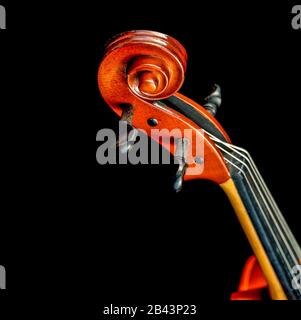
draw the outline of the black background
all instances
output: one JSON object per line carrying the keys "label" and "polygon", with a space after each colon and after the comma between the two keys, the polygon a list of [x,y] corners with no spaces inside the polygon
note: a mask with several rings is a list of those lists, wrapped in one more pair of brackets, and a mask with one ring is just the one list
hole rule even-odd
{"label": "black background", "polygon": [[64,9],[61,4],[6,6],[8,13],[8,29],[0,33],[1,49],[1,96],[3,161],[3,205],[5,209],[1,226],[1,250],[0,263],[8,268],[8,289],[5,295],[25,296],[30,288],[34,293],[65,292],[67,297],[74,287],[76,294],[88,297],[91,304],[88,312],[99,312],[98,306],[103,303],[194,303],[205,306],[204,301],[225,302],[236,288],[244,262],[252,253],[230,205],[219,187],[207,181],[187,182],[181,194],[174,194],[171,188],[176,166],[112,166],[101,166],[96,163],[95,154],[99,143],[94,142],[97,131],[103,128],[118,128],[118,119],[101,98],[97,86],[97,69],[103,54],[105,42],[117,33],[134,29],[150,29],[168,34],[179,40],[187,50],[189,56],[185,82],[180,92],[199,102],[207,95],[213,82],[222,86],[223,102],[217,116],[234,143],[250,151],[297,238],[301,243],[298,182],[300,178],[299,159],[300,51],[300,32],[291,28],[291,4],[234,3],[230,4],[202,1],[196,5],[186,2],[180,5],[164,3],[136,3],[85,5],[68,4]]}

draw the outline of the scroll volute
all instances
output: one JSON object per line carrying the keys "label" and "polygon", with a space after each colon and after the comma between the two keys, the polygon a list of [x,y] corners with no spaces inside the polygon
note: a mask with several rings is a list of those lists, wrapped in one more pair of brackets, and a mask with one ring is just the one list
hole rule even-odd
{"label": "scroll volute", "polygon": [[[168,147],[172,154],[176,153],[173,143],[166,145],[164,137],[158,138],[152,134],[153,127],[148,120],[153,119],[157,120],[155,129],[172,131],[174,128],[179,134],[174,136],[175,140],[185,137],[190,140],[191,149],[188,155],[188,168],[193,169],[199,166],[199,170],[187,170],[184,178],[185,180],[202,178],[221,183],[229,179],[229,172],[222,156],[208,136],[192,121],[178,112],[161,103],[161,100],[177,94],[177,92],[183,84],[186,67],[187,55],[185,50],[179,42],[171,37],[157,32],[143,30],[126,32],[115,37],[108,45],[103,59],[99,67],[98,78],[99,89],[105,101],[120,117],[125,107],[131,107],[131,125],[138,129],[144,129],[150,136],[164,147]],[[190,103],[197,111],[216,123],[215,119],[209,115],[205,109],[188,99]],[[198,143],[203,143],[204,148],[197,148]],[[200,158],[204,161],[195,161]],[[169,142],[168,136],[165,140]],[[186,132],[190,132],[189,137]]]}

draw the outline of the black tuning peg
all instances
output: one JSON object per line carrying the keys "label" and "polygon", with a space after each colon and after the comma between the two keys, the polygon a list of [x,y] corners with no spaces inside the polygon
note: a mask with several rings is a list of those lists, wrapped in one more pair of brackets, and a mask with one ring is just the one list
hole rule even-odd
{"label": "black tuning peg", "polygon": [[117,142],[117,146],[119,147],[120,151],[121,154],[125,154],[131,149],[137,138],[139,131],[132,126],[132,107],[129,105],[125,105],[123,109],[123,111],[120,122],[124,122],[125,126],[130,126],[131,130],[128,135],[126,131],[123,136],[121,136]]}
{"label": "black tuning peg", "polygon": [[175,154],[174,159],[175,157],[175,162],[179,164],[178,170],[177,170],[176,174],[176,178],[174,184],[174,190],[177,192],[181,191],[183,183],[183,179],[186,171],[187,165],[186,159],[187,157],[187,153],[189,141],[186,137],[182,139],[178,139],[176,143],[176,147]]}
{"label": "black tuning peg", "polygon": [[221,98],[221,89],[219,85],[215,84],[213,87],[213,89],[209,96],[206,97],[205,100],[206,103],[204,105],[205,109],[210,112],[213,116],[215,116],[217,112],[217,110],[220,106],[222,101]]}

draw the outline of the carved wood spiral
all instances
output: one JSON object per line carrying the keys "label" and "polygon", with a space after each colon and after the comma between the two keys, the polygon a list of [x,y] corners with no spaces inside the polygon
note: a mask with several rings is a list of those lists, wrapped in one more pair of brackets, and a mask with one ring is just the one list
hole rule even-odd
{"label": "carved wood spiral", "polygon": [[[119,97],[122,93],[123,97],[128,96],[129,100],[132,100],[133,96],[146,100],[157,100],[169,97],[178,91],[184,80],[184,75],[186,68],[187,55],[183,46],[176,40],[166,35],[157,32],[149,31],[131,31],[116,36],[107,46],[104,58],[99,69],[98,79],[100,91],[109,104],[115,103],[113,95],[117,92]],[[115,109],[117,107],[118,101],[116,101]]]}

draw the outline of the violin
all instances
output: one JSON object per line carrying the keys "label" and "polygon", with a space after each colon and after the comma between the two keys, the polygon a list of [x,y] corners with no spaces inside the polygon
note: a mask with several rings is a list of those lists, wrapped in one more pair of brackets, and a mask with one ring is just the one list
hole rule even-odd
{"label": "violin", "polygon": [[[185,181],[196,179],[207,179],[219,185],[226,194],[231,204],[255,256],[250,257],[244,267],[237,292],[231,295],[231,300],[262,300],[263,289],[267,289],[272,300],[301,300],[301,287],[296,273],[300,272],[301,256],[301,249],[285,220],[250,154],[243,148],[233,145],[228,135],[215,117],[217,111],[221,103],[221,89],[216,84],[211,94],[206,98],[203,106],[178,92],[183,83],[186,69],[187,55],[185,48],[174,38],[158,32],[142,30],[136,30],[117,35],[108,44],[98,70],[98,83],[100,92],[104,100],[120,118],[137,131],[142,130],[171,153],[179,165],[174,186],[176,192],[180,191]],[[171,140],[169,132],[175,132]],[[125,145],[127,151],[130,145]],[[153,133],[156,128],[157,135]]]}

